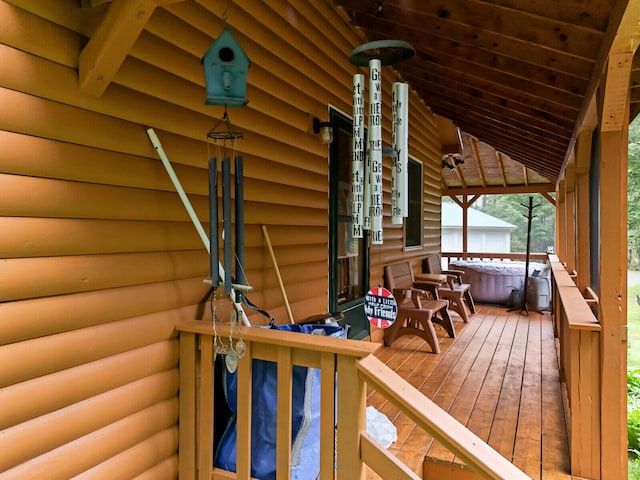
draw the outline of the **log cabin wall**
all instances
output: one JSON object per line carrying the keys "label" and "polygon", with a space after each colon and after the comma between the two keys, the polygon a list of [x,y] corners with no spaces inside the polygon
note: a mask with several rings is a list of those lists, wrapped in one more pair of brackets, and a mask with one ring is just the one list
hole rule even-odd
{"label": "log cabin wall", "polygon": [[[207,134],[224,110],[204,105],[204,80],[199,60],[223,27],[224,1],[186,1],[155,10],[109,86],[99,98],[81,92],[78,82],[78,56],[111,4],[81,8],[79,0],[34,1],[0,1],[0,354],[0,470],[3,478],[175,478],[177,469],[178,369],[179,353],[174,325],[180,318],[207,318],[208,256],[147,136],[146,127],[154,127],[201,221],[208,219]],[[232,123],[245,135],[239,146],[245,161],[246,274],[256,291],[249,297],[282,323],[288,320],[260,226],[267,226],[295,319],[327,310],[328,259],[328,149],[312,131],[312,117],[327,118],[329,106],[350,113],[353,66],[348,63],[348,53],[363,41],[335,8],[324,2],[246,1],[229,4],[228,25],[251,60],[246,108],[228,110]],[[410,107],[410,155],[424,163],[424,248],[405,252],[402,228],[390,225],[390,165],[385,161],[384,181],[385,245],[372,251],[372,283],[382,276],[376,266],[409,257],[417,265],[422,254],[440,250],[440,145],[433,116],[425,105],[413,100]],[[384,142],[390,144],[390,93],[384,97]],[[391,92],[392,70],[384,67],[384,92]],[[249,314],[253,323],[263,322],[262,316]]]}

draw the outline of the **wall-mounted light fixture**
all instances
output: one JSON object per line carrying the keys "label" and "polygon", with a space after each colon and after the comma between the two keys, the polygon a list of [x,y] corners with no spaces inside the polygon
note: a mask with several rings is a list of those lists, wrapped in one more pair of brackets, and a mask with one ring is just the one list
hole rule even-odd
{"label": "wall-mounted light fixture", "polygon": [[333,139],[333,128],[330,122],[322,122],[319,118],[315,117],[313,119],[313,130],[315,134],[320,134],[321,144],[330,144]]}

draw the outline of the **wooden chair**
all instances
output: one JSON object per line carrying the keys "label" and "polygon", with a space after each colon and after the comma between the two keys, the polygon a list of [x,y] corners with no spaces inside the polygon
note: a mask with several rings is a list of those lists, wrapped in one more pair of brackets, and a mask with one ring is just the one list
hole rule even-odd
{"label": "wooden chair", "polygon": [[449,302],[438,298],[436,282],[414,282],[413,273],[409,262],[407,262],[384,266],[384,278],[386,287],[393,293],[398,305],[398,311],[396,319],[393,324],[384,330],[384,341],[386,346],[391,346],[398,336],[411,334],[423,338],[430,346],[433,353],[440,353],[439,341],[434,328],[434,322],[440,324],[446,331],[451,338],[455,338],[455,331],[447,309]]}
{"label": "wooden chair", "polygon": [[472,313],[476,312],[474,302],[470,290],[470,285],[462,282],[462,276],[464,272],[460,270],[442,270],[440,256],[435,255],[428,255],[422,262],[422,271],[427,275],[418,275],[416,278],[420,280],[430,279],[429,275],[446,275],[446,281],[442,282],[438,288],[438,293],[441,298],[449,300],[450,304],[449,308],[459,314],[465,322],[469,322],[469,313],[467,309]]}

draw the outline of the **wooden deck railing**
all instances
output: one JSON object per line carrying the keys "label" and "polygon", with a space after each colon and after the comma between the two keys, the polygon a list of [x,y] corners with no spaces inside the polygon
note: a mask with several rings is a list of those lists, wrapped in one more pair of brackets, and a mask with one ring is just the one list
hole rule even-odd
{"label": "wooden deck railing", "polygon": [[[453,260],[498,260],[525,261],[526,257],[526,253],[490,253],[468,252],[444,252],[440,255],[449,262]],[[530,253],[530,261],[546,262],[547,258],[547,253]]]}
{"label": "wooden deck railing", "polygon": [[[367,384],[377,390],[419,426],[448,448],[484,478],[517,480],[530,478],[371,354],[380,346],[373,343],[342,339],[247,327],[242,327],[242,337],[247,349],[238,366],[237,474],[213,468],[214,395],[213,332],[210,322],[186,321],[179,324],[181,352],[180,363],[180,426],[179,461],[180,479],[249,479],[251,468],[251,358],[277,362],[278,375],[277,438],[276,462],[278,479],[290,478],[291,454],[291,404],[292,364],[320,369],[320,480],[364,478],[365,464],[383,478],[406,479],[420,479],[419,475],[408,468],[367,434],[365,417]],[[220,338],[229,339],[229,328],[219,324],[216,329]],[[232,336],[238,339],[237,327]]]}
{"label": "wooden deck railing", "polygon": [[553,273],[552,290],[553,319],[555,331],[560,343],[560,370],[561,378],[566,387],[566,393],[571,464],[572,475],[587,478],[600,478],[600,412],[601,408],[600,371],[601,366],[600,349],[600,325],[588,304],[597,302],[597,297],[592,291],[586,299],[556,255],[550,255],[549,259]]}

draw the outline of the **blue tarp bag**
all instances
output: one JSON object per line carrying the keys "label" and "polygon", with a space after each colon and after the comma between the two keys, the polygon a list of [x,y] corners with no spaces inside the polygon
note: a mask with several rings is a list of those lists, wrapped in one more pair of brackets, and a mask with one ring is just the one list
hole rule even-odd
{"label": "blue tarp bag", "polygon": [[[291,479],[296,480],[313,480],[319,476],[320,446],[320,370],[295,365],[292,372],[292,434]],[[262,480],[276,480],[276,420],[277,398],[277,363],[261,360],[253,360],[252,367],[251,472],[252,477]],[[223,433],[215,453],[214,463],[216,467],[229,471],[236,472],[237,374],[225,369],[224,384],[225,395],[231,412],[231,417]],[[306,334],[316,334],[344,338],[346,333],[343,327],[336,325],[291,324],[277,325],[272,324],[269,328]]]}

